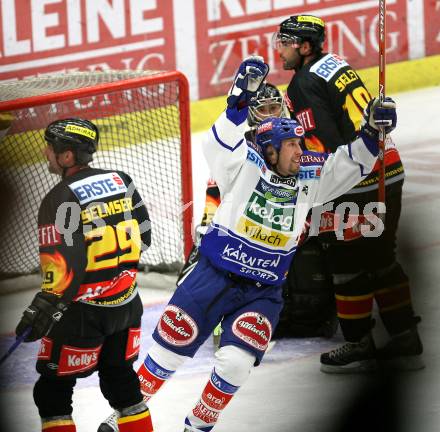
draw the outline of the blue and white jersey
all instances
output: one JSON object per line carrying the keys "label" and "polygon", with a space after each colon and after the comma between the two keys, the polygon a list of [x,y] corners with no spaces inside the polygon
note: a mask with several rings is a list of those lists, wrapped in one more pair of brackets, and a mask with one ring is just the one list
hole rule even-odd
{"label": "blue and white jersey", "polygon": [[339,147],[335,153],[328,155],[324,153],[303,152],[299,173],[290,177],[281,177],[266,164],[259,146],[245,139],[247,108],[240,111],[228,109],[223,112],[207,134],[203,144],[203,150],[212,174],[220,189],[221,203],[200,246],[200,253],[208,258],[215,267],[267,284],[278,285],[284,281],[301,235],[308,212],[314,206],[320,205],[342,195],[369,174],[376,160],[377,145],[359,138],[351,144]]}

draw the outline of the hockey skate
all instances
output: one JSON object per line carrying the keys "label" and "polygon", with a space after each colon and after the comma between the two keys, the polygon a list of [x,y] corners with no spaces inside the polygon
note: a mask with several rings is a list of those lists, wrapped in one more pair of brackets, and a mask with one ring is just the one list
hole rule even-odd
{"label": "hockey skate", "polygon": [[[120,410],[115,409],[112,414],[99,425],[97,432],[119,432],[118,422],[121,417],[124,421],[126,426],[129,423],[137,422],[139,427],[146,432],[153,431],[151,420],[148,408],[145,402],[142,401],[136,404]],[[142,426],[139,425],[141,421]],[[142,417],[142,420],[139,418]]]}
{"label": "hockey skate", "polygon": [[99,426],[97,432],[119,432],[118,421],[120,415],[119,411],[115,410],[114,410],[112,414],[105,419]]}
{"label": "hockey skate", "polygon": [[331,351],[322,354],[320,359],[321,363],[321,371],[325,373],[341,373],[361,373],[373,371],[377,369],[377,363],[375,358],[376,352],[374,341],[370,333],[369,333],[358,342],[348,342],[341,346]]}
{"label": "hockey skate", "polygon": [[409,371],[423,369],[425,365],[422,358],[423,346],[418,333],[417,329],[414,327],[394,336],[383,348],[377,350],[377,358],[381,365],[388,368],[403,371]]}

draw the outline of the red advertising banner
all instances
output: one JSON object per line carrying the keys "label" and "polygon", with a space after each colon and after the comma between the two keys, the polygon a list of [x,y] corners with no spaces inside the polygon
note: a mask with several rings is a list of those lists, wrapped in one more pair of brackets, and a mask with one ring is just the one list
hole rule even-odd
{"label": "red advertising banner", "polygon": [[29,77],[44,74],[85,70],[89,71],[115,69],[175,69],[175,47],[173,29],[172,0],[151,1],[127,0],[68,0],[0,0],[0,80]]}
{"label": "red advertising banner", "polygon": [[436,0],[424,0],[424,14],[426,50],[426,56],[440,54],[440,1]]}
{"label": "red advertising banner", "polygon": [[[238,64],[249,54],[263,55],[271,68],[269,80],[275,84],[288,83],[292,72],[283,70],[277,52],[271,47],[271,38],[281,21],[294,14],[309,13],[322,17],[326,22],[327,40],[324,49],[345,58],[355,69],[378,65],[378,0],[0,0],[0,80],[14,79],[46,74],[115,69],[149,69],[170,70],[178,68],[187,75],[191,85],[192,97],[201,99],[226,94]],[[387,62],[391,63],[427,55],[440,54],[440,7],[438,1],[426,0],[422,3],[416,3],[411,0],[387,0]],[[408,31],[416,34],[409,38]]]}
{"label": "red advertising banner", "polygon": [[[318,15],[326,21],[327,39],[324,50],[336,53],[347,60],[355,69],[377,65],[378,59],[378,1],[334,0],[296,0],[209,0],[205,2],[197,2],[197,29],[199,69],[204,71],[199,74],[200,86],[200,98],[224,94],[228,89],[237,66],[244,57],[254,53],[264,56],[271,68],[269,80],[276,84],[289,82],[292,72],[283,70],[276,51],[271,46],[271,39],[280,22],[292,15],[306,13]],[[406,0],[387,0],[387,53],[389,63],[408,59],[408,42],[407,27],[402,17],[406,15]]]}

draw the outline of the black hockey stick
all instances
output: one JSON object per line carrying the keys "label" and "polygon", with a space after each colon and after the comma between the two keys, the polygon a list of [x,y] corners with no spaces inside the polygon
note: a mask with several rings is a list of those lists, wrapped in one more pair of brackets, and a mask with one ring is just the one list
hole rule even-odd
{"label": "black hockey stick", "polygon": [[24,340],[27,336],[28,336],[32,329],[32,327],[28,327],[19,337],[17,337],[15,341],[6,352],[0,359],[0,366],[11,354]]}

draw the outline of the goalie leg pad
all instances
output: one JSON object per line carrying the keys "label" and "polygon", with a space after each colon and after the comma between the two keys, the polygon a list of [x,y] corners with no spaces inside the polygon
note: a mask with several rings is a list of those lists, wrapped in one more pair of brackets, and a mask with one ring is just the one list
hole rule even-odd
{"label": "goalie leg pad", "polygon": [[285,337],[307,337],[320,336],[331,337],[337,329],[336,309],[333,285],[325,265],[323,248],[316,238],[311,238],[302,245],[297,251],[289,269],[288,275],[283,287],[284,306],[280,316],[280,320],[271,339]]}

